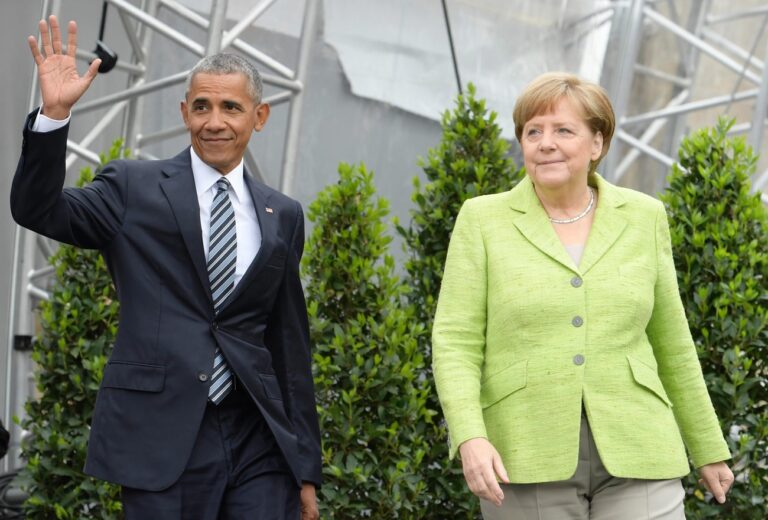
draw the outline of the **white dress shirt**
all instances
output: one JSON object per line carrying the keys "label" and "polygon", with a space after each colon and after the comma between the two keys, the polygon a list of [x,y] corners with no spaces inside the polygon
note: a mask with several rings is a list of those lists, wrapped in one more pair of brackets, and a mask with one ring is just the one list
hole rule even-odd
{"label": "white dress shirt", "polygon": [[197,155],[192,147],[190,147],[192,169],[200,211],[200,219],[204,251],[207,258],[209,248],[210,218],[210,212],[214,196],[217,190],[216,183],[220,178],[225,177],[230,184],[229,196],[235,213],[237,241],[237,258],[235,274],[235,286],[238,283],[260,249],[262,237],[253,201],[244,179],[244,169],[242,159],[236,167],[224,176],[201,160]]}
{"label": "white dress shirt", "polygon": [[[214,196],[217,190],[216,183],[220,177],[225,177],[231,185],[229,192],[231,202],[235,213],[237,241],[237,257],[235,275],[235,285],[237,285],[260,249],[262,237],[254,204],[244,180],[244,169],[242,160],[234,169],[224,176],[201,160],[197,155],[192,147],[190,147],[192,170],[199,205],[202,240],[206,259],[209,251],[210,212]],[[36,132],[49,132],[65,126],[69,122],[71,115],[63,120],[55,120],[39,113],[32,126],[32,130]]]}

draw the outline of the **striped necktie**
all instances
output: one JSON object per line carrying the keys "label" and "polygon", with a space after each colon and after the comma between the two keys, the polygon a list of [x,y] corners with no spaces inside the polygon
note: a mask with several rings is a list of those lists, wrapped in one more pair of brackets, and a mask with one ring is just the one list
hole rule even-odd
{"label": "striped necktie", "polygon": [[[223,177],[217,181],[217,191],[214,197],[211,210],[209,250],[207,266],[215,313],[218,313],[222,304],[234,290],[235,270],[237,254],[236,231],[234,210],[228,192],[231,184]],[[228,394],[231,390],[233,385],[233,376],[220,349],[216,347],[213,371],[208,397],[214,404],[219,404]]]}

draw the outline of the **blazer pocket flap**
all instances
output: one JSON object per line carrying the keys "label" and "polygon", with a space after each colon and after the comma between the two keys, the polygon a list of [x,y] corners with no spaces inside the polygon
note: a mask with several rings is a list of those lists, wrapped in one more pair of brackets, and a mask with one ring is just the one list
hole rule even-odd
{"label": "blazer pocket flap", "polygon": [[150,392],[159,392],[163,390],[165,378],[165,366],[134,363],[114,362],[109,362],[105,367],[102,382],[102,388],[114,388]]}
{"label": "blazer pocket flap", "polygon": [[481,395],[480,399],[482,408],[486,408],[505,398],[515,392],[525,387],[527,383],[527,359],[511,365],[492,375],[485,380],[481,386]]}
{"label": "blazer pocket flap", "polygon": [[662,383],[658,376],[656,370],[639,360],[631,356],[627,356],[633,377],[636,383],[649,390],[669,406],[673,406],[667,395]]}

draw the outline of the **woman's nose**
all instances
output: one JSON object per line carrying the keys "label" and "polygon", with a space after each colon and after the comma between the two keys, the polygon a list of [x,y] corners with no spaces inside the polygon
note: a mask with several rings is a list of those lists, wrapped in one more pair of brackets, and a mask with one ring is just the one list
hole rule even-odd
{"label": "woman's nose", "polygon": [[543,132],[540,139],[539,144],[539,150],[552,150],[555,146],[555,142],[553,136],[550,132]]}

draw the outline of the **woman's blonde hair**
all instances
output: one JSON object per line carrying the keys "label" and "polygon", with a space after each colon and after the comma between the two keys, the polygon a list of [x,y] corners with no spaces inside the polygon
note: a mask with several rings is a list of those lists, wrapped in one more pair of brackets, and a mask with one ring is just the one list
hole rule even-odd
{"label": "woman's blonde hair", "polygon": [[572,74],[561,72],[544,73],[527,85],[516,101],[513,113],[516,137],[520,143],[525,124],[535,116],[551,112],[562,98],[567,98],[577,110],[581,111],[584,120],[593,133],[600,132],[604,141],[600,157],[590,163],[590,174],[594,173],[597,166],[608,151],[615,128],[615,115],[606,91],[598,85]]}

